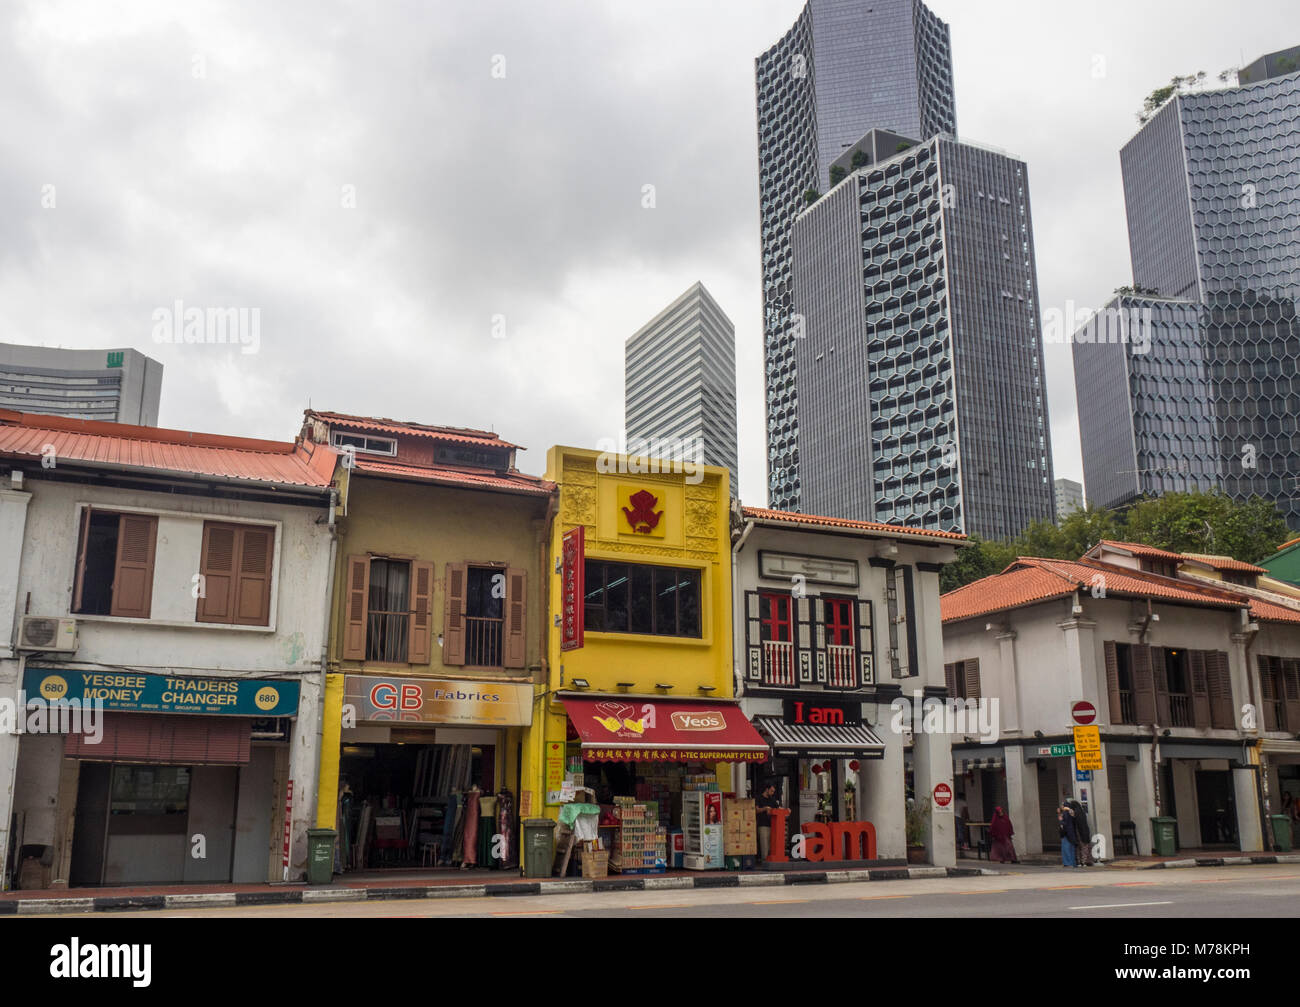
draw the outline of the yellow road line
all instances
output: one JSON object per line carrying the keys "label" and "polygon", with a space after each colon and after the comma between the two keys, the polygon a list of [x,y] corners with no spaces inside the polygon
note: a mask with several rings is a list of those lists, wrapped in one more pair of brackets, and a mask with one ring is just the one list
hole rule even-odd
{"label": "yellow road line", "polygon": [[536,911],[507,911],[493,912],[491,916],[537,915],[560,915],[564,912],[560,910],[540,910]]}
{"label": "yellow road line", "polygon": [[630,909],[654,909],[677,908],[689,907],[691,904],[686,903],[677,903],[673,904],[645,904],[629,905],[624,908]]}
{"label": "yellow road line", "polygon": [[894,899],[905,899],[911,897],[907,895],[880,895],[882,896],[860,897],[856,900],[865,901],[883,900]]}
{"label": "yellow road line", "polygon": [[1049,886],[1038,890],[1057,890],[1080,889],[1088,888],[1095,886],[1081,885],[1064,885],[1060,886]]}
{"label": "yellow road line", "polygon": [[780,900],[766,900],[752,901],[746,904],[755,905],[784,904],[805,903],[811,900],[797,899],[782,899]]}

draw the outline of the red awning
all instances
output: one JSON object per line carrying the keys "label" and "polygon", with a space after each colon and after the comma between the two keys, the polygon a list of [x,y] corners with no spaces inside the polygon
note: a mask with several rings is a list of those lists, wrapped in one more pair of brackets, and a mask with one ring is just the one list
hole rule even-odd
{"label": "red awning", "polygon": [[582,744],[583,758],[590,761],[766,762],[770,749],[734,701],[648,699],[640,697],[562,697],[565,708]]}

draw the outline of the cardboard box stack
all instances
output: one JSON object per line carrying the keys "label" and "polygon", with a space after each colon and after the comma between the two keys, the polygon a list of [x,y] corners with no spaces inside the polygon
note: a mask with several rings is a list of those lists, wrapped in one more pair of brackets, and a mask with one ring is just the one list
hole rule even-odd
{"label": "cardboard box stack", "polygon": [[752,798],[724,798],[723,803],[724,837],[724,853],[728,856],[755,855],[757,851],[756,801]]}

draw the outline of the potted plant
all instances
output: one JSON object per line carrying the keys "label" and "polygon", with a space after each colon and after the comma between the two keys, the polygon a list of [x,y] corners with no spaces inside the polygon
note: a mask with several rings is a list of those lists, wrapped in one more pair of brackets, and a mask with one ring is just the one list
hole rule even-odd
{"label": "potted plant", "polygon": [[905,834],[907,846],[907,861],[914,864],[924,863],[926,858],[925,842],[930,808],[930,801],[927,795],[920,798],[908,799],[905,820]]}

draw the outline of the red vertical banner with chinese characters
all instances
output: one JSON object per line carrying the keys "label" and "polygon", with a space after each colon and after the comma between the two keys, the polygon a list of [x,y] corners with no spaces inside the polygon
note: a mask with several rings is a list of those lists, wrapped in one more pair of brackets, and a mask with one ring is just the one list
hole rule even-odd
{"label": "red vertical banner with chinese characters", "polygon": [[564,533],[562,537],[562,606],[561,623],[562,633],[561,650],[566,651],[580,648],[584,645],[585,555],[585,527],[579,526]]}

